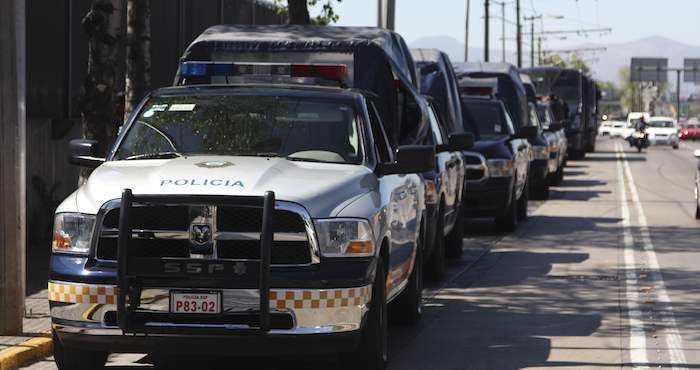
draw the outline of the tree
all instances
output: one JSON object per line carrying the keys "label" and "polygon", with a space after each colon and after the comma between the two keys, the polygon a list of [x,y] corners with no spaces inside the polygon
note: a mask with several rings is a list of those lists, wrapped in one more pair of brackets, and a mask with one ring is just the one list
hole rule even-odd
{"label": "tree", "polygon": [[150,26],[150,0],[128,0],[127,5],[126,63],[124,119],[125,121],[130,114],[136,107],[140,101],[147,93],[150,88],[151,82],[150,69],[151,71],[151,52],[150,43],[151,39]]}
{"label": "tree", "polygon": [[[115,102],[115,86],[117,78],[116,58],[119,47],[121,12],[121,0],[93,0],[90,10],[82,20],[82,25],[89,38],[87,75],[84,82],[80,102],[83,138],[97,140],[101,145],[101,154],[105,154],[108,147],[113,141],[116,136],[116,128],[114,124]],[[81,176],[81,182],[86,178],[87,174],[85,171]]]}
{"label": "tree", "polygon": [[[334,2],[341,2],[341,0],[314,0],[287,0],[288,24],[313,24],[326,25],[337,22],[340,16],[334,11]],[[317,5],[322,2],[321,14],[311,19],[309,8]],[[275,4],[278,8],[278,12],[284,12],[283,0],[275,0]]]}

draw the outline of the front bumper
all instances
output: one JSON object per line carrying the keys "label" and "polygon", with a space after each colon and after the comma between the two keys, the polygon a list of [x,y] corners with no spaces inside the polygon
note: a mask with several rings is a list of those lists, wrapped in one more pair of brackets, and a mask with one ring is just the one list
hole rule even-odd
{"label": "front bumper", "polygon": [[[195,321],[189,320],[185,322],[169,315],[169,289],[142,289],[139,309],[165,319],[144,323],[147,327],[168,330],[157,334],[124,334],[116,322],[116,285],[72,283],[52,280],[49,284],[49,295],[52,325],[61,340],[67,345],[105,346],[97,349],[112,352],[145,352],[166,348],[176,348],[179,353],[181,346],[171,347],[167,343],[190,343],[185,348],[191,348],[193,353],[206,352],[210,346],[202,344],[209,341],[215,347],[220,340],[230,346],[224,353],[241,355],[250,354],[249,344],[253,341],[259,344],[267,354],[284,354],[284,345],[276,353],[267,345],[277,343],[298,343],[294,338],[312,337],[330,352],[355,347],[342,347],[358,336],[371,299],[371,285],[347,288],[325,289],[284,289],[272,288],[270,292],[270,306],[272,318],[272,329],[266,333],[256,332],[254,326],[244,320],[233,323],[205,318]],[[244,318],[258,316],[259,294],[258,289],[219,289],[222,293],[221,306],[224,313]],[[342,338],[338,347],[324,341],[327,337]],[[316,344],[307,349],[317,350]]]}
{"label": "front bumper", "polygon": [[667,136],[650,136],[649,139],[651,145],[678,145],[679,141],[679,139],[677,136],[673,137]]}
{"label": "front bumper", "polygon": [[467,182],[464,200],[464,206],[465,216],[470,217],[492,217],[502,214],[507,207],[511,198],[511,193],[513,190],[513,177],[503,177],[493,178],[489,177],[477,182]]}

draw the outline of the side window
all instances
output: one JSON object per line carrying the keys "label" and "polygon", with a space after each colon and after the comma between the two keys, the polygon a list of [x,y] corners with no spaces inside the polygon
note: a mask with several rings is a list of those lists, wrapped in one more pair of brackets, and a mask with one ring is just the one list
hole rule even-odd
{"label": "side window", "polygon": [[429,112],[429,119],[433,136],[434,141],[436,145],[440,145],[444,144],[444,134],[441,127],[436,113],[434,108],[431,103],[428,110]]}
{"label": "side window", "polygon": [[368,108],[370,119],[370,123],[376,149],[379,156],[379,160],[383,163],[389,163],[393,162],[393,155],[377,109],[374,102],[369,102]]}
{"label": "side window", "polygon": [[515,133],[513,122],[508,111],[503,107],[502,110],[505,117],[507,128],[511,135]]}

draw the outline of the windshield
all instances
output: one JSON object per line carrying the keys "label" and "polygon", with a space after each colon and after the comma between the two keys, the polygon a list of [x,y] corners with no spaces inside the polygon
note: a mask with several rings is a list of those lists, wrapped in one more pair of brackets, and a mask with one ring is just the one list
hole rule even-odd
{"label": "windshield", "polygon": [[671,121],[649,121],[648,124],[649,127],[664,128],[673,128],[674,126],[673,122]]}
{"label": "windshield", "polygon": [[498,139],[503,137],[512,135],[513,131],[513,125],[509,118],[505,113],[503,106],[499,102],[483,101],[465,101],[463,108],[465,131],[474,133],[481,139]]}
{"label": "windshield", "polygon": [[550,124],[554,122],[553,117],[551,114],[551,112],[546,105],[541,104],[537,104],[537,114],[540,122],[543,129],[548,129],[550,125]]}
{"label": "windshield", "polygon": [[361,164],[363,156],[359,131],[354,110],[350,103],[339,100],[270,96],[228,95],[194,95],[190,96],[155,97],[149,100],[130,129],[116,152],[114,159],[121,160],[167,158],[191,155],[223,155],[284,157],[291,160]]}

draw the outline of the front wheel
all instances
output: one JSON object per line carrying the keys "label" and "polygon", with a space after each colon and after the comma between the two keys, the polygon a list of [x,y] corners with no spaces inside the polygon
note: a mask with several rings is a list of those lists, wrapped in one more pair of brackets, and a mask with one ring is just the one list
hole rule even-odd
{"label": "front wheel", "polygon": [[[410,275],[407,284],[405,288],[391,305],[391,311],[392,321],[403,324],[415,324],[421,319],[422,313],[422,299],[423,277],[422,271],[423,265],[422,252],[423,246],[419,243],[416,248],[416,253],[413,270]],[[419,237],[419,241],[423,240],[422,232]]]}
{"label": "front wheel", "polygon": [[463,253],[463,246],[464,224],[464,210],[461,204],[457,210],[457,216],[453,228],[449,234],[448,234],[445,242],[446,256],[451,259],[456,259],[461,257]]}
{"label": "front wheel", "polygon": [[107,352],[90,351],[71,348],[66,348],[61,342],[55,332],[52,333],[54,358],[57,368],[60,370],[93,370],[102,369],[106,363],[108,355]]}
{"label": "front wheel", "polygon": [[[517,228],[518,220],[518,206],[516,196],[516,191],[513,187],[507,208],[503,212],[502,214],[496,217],[495,222],[498,228],[503,231],[508,232],[513,232]],[[526,188],[522,196],[525,196]]]}
{"label": "front wheel", "polygon": [[432,253],[428,262],[428,277],[433,281],[439,281],[443,279],[445,271],[445,248],[444,225],[444,209],[441,207],[438,213],[435,231],[435,235],[433,241],[431,241],[433,244]]}
{"label": "front wheel", "polygon": [[696,208],[695,219],[700,220],[700,206],[697,206],[696,204]]}
{"label": "front wheel", "polygon": [[363,330],[360,344],[355,353],[351,354],[348,359],[347,363],[352,365],[347,369],[358,369],[381,370],[385,369],[388,361],[388,343],[387,317],[386,294],[386,274],[384,271],[383,261],[379,260],[376,272],[375,280],[372,287],[370,306],[370,310],[367,316],[367,322]]}
{"label": "front wheel", "polygon": [[529,191],[529,181],[527,181],[524,187],[522,196],[517,202],[517,218],[519,222],[525,221],[527,219],[528,215]]}
{"label": "front wheel", "polygon": [[678,144],[674,144],[672,148],[675,150],[679,149],[679,145]]}

